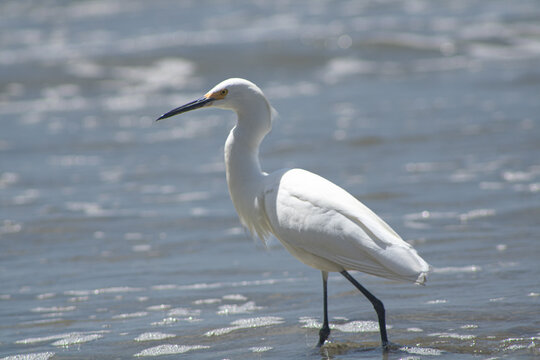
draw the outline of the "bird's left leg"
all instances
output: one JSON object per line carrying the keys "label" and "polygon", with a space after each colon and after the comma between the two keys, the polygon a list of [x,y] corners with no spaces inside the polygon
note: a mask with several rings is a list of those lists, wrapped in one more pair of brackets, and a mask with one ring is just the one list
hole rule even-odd
{"label": "bird's left leg", "polygon": [[388,350],[388,341],[386,328],[385,315],[385,311],[383,303],[377,298],[372,294],[350,275],[346,270],[339,272],[356,287],[372,304],[377,314],[378,318],[380,333],[382,344],[383,349]]}
{"label": "bird's left leg", "polygon": [[329,336],[330,332],[330,329],[328,321],[328,311],[327,307],[328,303],[327,300],[327,288],[328,272],[324,271],[321,271],[322,275],[323,285],[323,312],[324,310],[323,319],[323,325],[319,333],[319,340],[318,347],[322,346]]}

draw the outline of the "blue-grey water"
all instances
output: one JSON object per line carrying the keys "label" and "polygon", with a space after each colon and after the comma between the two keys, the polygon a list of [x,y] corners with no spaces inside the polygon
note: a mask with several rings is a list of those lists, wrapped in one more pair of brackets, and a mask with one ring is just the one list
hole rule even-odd
{"label": "blue-grey water", "polygon": [[[540,356],[540,4],[536,0],[379,1],[116,1],[4,0],[0,4],[0,359],[127,359],[137,357],[212,359],[528,359]],[[330,275],[329,308],[333,331],[328,345],[315,349],[322,315],[321,273],[298,262],[274,240],[267,249],[242,230],[226,190],[222,150],[235,115],[218,110],[196,111],[155,124],[153,120],[164,112],[202,95],[217,83],[233,75],[257,82],[280,114],[261,149],[262,165],[267,172],[284,167],[301,167],[317,173],[346,188],[387,221],[435,268],[425,287],[397,283],[358,273],[354,276],[386,304],[390,340],[397,345],[388,354],[381,351],[375,313],[369,303],[339,274]]]}

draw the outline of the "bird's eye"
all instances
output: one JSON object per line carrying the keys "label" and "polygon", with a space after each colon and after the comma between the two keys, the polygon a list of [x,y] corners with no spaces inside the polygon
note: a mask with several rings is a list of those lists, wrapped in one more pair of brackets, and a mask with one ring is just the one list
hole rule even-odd
{"label": "bird's eye", "polygon": [[228,89],[224,88],[226,89],[216,90],[211,93],[208,93],[208,97],[210,97],[215,100],[221,100],[225,98],[228,93]]}

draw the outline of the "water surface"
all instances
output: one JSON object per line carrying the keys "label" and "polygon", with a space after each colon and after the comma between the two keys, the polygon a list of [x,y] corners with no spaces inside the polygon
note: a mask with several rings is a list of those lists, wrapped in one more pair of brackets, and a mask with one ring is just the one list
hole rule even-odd
{"label": "water surface", "polygon": [[[0,359],[104,359],[155,356],[164,359],[185,355],[197,359],[364,359],[527,359],[539,356],[540,327],[539,242],[540,224],[540,66],[540,8],[536,1],[463,1],[441,2],[408,1],[231,3],[212,1],[51,1],[4,1],[0,6],[0,276]],[[274,240],[267,250],[241,228],[227,192],[222,155],[223,144],[235,116],[218,110],[194,112],[156,124],[152,121],[162,113],[200,96],[215,84],[235,75],[257,82],[280,114],[261,149],[262,165],[268,171],[297,166],[316,172],[349,190],[393,226],[434,268],[426,287],[401,284],[361,274],[354,275],[386,304],[390,339],[396,346],[388,354],[382,354],[374,310],[340,275],[330,275],[331,344],[315,349],[322,314],[321,273],[299,263]]]}

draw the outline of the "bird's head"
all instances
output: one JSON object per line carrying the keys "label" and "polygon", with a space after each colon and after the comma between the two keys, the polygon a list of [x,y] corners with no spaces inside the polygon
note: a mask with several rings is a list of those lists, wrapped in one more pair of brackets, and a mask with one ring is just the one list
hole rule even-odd
{"label": "bird's head", "polygon": [[231,78],[219,83],[203,96],[195,100],[174,109],[160,116],[156,121],[171,117],[189,111],[206,107],[214,107],[231,110],[238,112],[252,107],[262,99],[270,109],[270,107],[261,90],[254,84],[248,80],[237,78]]}

